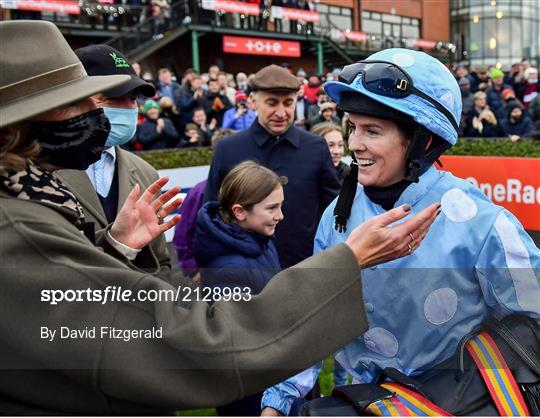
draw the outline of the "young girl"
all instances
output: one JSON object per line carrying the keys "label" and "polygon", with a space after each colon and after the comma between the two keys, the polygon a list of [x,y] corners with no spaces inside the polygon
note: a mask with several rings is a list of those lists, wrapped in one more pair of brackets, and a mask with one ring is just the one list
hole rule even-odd
{"label": "young girl", "polygon": [[[283,218],[281,207],[284,199],[283,188],[287,181],[287,177],[281,177],[272,171],[252,161],[246,161],[233,168],[224,178],[219,194],[219,201],[208,201],[199,212],[193,250],[197,264],[201,269],[202,287],[241,289],[249,288],[250,294],[258,294],[281,268],[277,251],[272,241],[276,226]],[[216,409],[219,416],[259,416],[262,393],[258,393]]]}
{"label": "young girl", "polygon": [[281,207],[284,199],[283,188],[287,181],[286,177],[280,177],[272,171],[252,161],[246,161],[233,168],[225,177],[219,192],[219,201],[207,202],[200,211],[197,222],[197,229],[194,241],[194,252],[197,265],[202,268],[201,277],[203,286],[225,288],[248,287],[253,295],[259,293],[273,276],[281,269],[277,252],[272,240],[276,226],[283,218]]}

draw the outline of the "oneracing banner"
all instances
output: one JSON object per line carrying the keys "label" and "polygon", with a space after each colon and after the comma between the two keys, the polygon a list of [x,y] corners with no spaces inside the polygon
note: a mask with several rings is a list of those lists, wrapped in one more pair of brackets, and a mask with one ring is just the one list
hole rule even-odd
{"label": "oneracing banner", "polygon": [[506,208],[514,214],[528,230],[540,231],[540,158],[486,157],[460,156],[443,156],[441,160],[445,170],[452,172],[456,176],[466,179],[480,188],[493,202]]}
{"label": "oneracing banner", "polygon": [[256,55],[294,57],[301,57],[301,49],[300,42],[292,41],[287,41],[265,38],[242,37],[232,36],[223,36],[223,51],[226,53],[247,54]]}

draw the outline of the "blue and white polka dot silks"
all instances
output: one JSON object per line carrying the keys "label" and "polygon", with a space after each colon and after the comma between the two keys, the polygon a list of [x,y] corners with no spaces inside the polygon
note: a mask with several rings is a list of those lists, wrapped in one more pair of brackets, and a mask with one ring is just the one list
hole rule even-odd
{"label": "blue and white polka dot silks", "polygon": [[[394,63],[403,69],[410,77],[415,87],[434,99],[447,108],[454,117],[458,127],[461,119],[462,106],[460,89],[452,73],[438,60],[423,52],[405,49],[393,48],[378,52],[370,56],[366,60],[376,60]],[[361,80],[362,75],[360,73],[350,85],[337,81],[329,81],[323,86],[328,95],[339,105],[343,91],[351,91],[363,94],[398,111],[410,116],[419,124],[454,145],[457,140],[457,133],[449,120],[431,103],[413,94],[401,99],[392,98],[379,95],[365,89]]]}
{"label": "blue and white polka dot silks", "polygon": [[[503,208],[494,204],[475,186],[446,172],[431,167],[419,180],[408,187],[394,206],[411,203],[413,215],[432,203],[440,201],[443,209],[421,245],[409,256],[362,271],[363,294],[370,328],[367,332],[340,350],[335,357],[353,377],[355,382],[372,382],[377,376],[378,371],[386,367],[394,367],[409,375],[415,375],[428,366],[436,364],[452,356],[460,340],[491,313],[506,315],[516,311],[540,320],[540,251],[515,217]],[[334,228],[333,212],[336,200],[327,208],[320,222],[315,240],[315,252],[321,251],[345,241],[349,233],[362,222],[384,212],[383,208],[370,201],[359,185],[345,233],[339,233]],[[313,385],[321,369],[319,365],[267,390],[263,398],[263,404],[287,413],[294,399],[304,395]]]}

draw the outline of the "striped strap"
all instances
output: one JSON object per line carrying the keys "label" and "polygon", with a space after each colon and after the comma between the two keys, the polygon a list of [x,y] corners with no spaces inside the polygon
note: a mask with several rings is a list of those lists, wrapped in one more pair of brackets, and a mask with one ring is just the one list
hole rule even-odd
{"label": "striped strap", "polygon": [[407,408],[401,403],[397,397],[393,396],[392,398],[380,400],[373,403],[368,406],[365,410],[373,415],[378,416],[413,416],[415,415],[411,410]]}
{"label": "striped strap", "polygon": [[451,414],[438,407],[420,394],[406,388],[400,384],[387,382],[380,385],[395,394],[392,398],[377,401],[369,405],[365,410],[376,416],[452,416]]}
{"label": "striped strap", "polygon": [[516,382],[510,370],[496,344],[488,333],[484,331],[468,341],[466,347],[475,362],[492,397],[501,416],[531,416],[528,408],[519,390]]}
{"label": "striped strap", "polygon": [[[531,415],[514,378],[508,366],[496,344],[488,333],[484,331],[468,341],[466,346],[477,366],[501,416],[527,416]],[[395,394],[391,397],[374,402],[364,410],[376,416],[451,416],[451,414],[438,407],[421,395],[399,384],[388,382],[380,385]]]}

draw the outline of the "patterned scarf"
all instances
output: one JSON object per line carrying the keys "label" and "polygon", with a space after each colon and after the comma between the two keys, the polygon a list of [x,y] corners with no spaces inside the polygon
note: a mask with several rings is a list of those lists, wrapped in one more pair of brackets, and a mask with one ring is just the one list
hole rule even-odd
{"label": "patterned scarf", "polygon": [[70,211],[75,220],[74,223],[79,229],[85,224],[83,211],[81,205],[71,191],[58,179],[53,174],[46,170],[42,170],[32,162],[28,162],[26,168],[20,171],[13,169],[0,168],[0,188],[18,199],[38,201],[48,205],[57,206]]}

